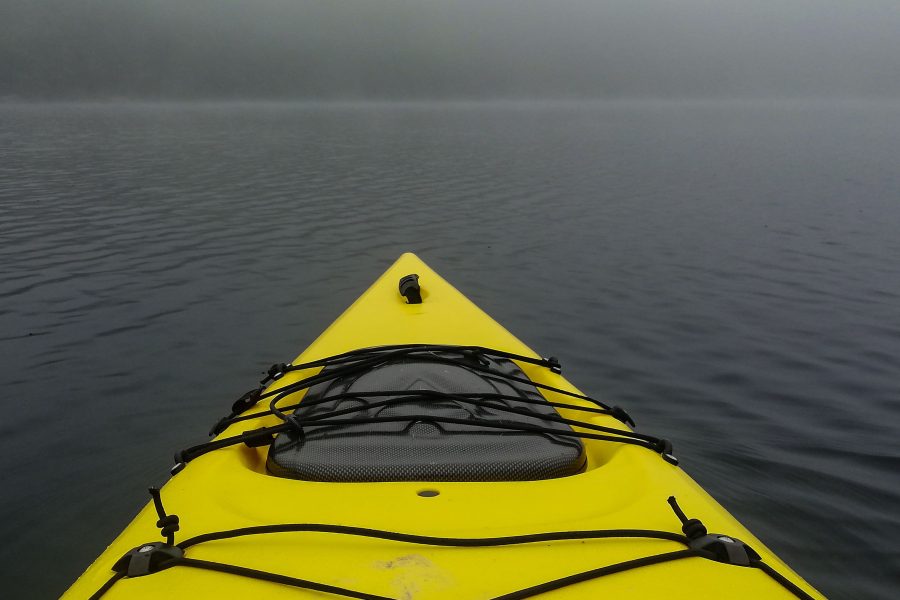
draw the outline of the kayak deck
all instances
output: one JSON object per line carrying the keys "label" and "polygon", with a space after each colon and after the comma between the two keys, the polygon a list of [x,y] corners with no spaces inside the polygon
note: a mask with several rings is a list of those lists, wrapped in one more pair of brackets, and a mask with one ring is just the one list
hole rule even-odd
{"label": "kayak deck", "polygon": [[[743,540],[768,564],[814,598],[823,598],[721,507],[681,469],[647,448],[586,438],[584,471],[567,477],[526,481],[392,481],[353,483],[309,481],[273,476],[266,467],[269,448],[236,445],[209,452],[188,463],[161,491],[166,510],[181,518],[176,542],[209,532],[284,523],[319,523],[450,538],[481,538],[550,532],[613,529],[661,530],[681,535],[681,523],[665,500],[673,495],[689,517],[700,518],[709,530]],[[497,547],[444,547],[321,532],[296,532],[246,536],[208,542],[190,547],[185,556],[289,576],[391,598],[490,598],[599,567],[685,549],[683,543],[661,539],[583,539],[539,542]],[[540,357],[462,295],[414,255],[405,254],[294,361],[294,365],[366,347],[424,343],[483,346],[532,357]],[[603,594],[616,598],[796,598],[760,569],[730,565],[696,556],[604,576],[549,592],[547,598],[585,598]],[[111,586],[103,598],[262,596],[273,598],[327,597],[324,593],[181,565],[141,577],[125,577]],[[111,578],[113,565],[129,550],[160,539],[157,513],[151,502],[68,590],[66,598],[90,597]],[[560,375],[536,364],[516,363],[531,380],[574,393],[580,392]],[[231,424],[216,439],[282,423],[276,416],[267,415]],[[398,280],[412,272],[420,276],[422,304],[409,304],[398,292]],[[560,408],[559,415],[623,430],[623,423],[609,415],[586,415]],[[319,368],[288,372],[269,387],[277,390],[319,372]],[[587,402],[545,390],[547,400],[589,406]]]}

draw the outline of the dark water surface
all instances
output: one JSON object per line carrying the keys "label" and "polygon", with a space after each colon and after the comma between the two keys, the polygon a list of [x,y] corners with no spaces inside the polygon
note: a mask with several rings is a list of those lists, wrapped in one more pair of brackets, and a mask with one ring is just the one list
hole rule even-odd
{"label": "dark water surface", "polygon": [[48,597],[61,593],[145,503],[147,485],[162,482],[174,450],[203,440],[211,422],[273,362],[292,359],[404,250],[413,250],[537,351],[561,357],[569,378],[586,391],[631,410],[643,430],[671,437],[685,469],[797,570],[832,598],[893,598],[900,577],[900,106],[845,103],[622,103],[587,105],[58,105],[0,107],[0,375],[3,411],[0,423],[0,574],[5,596]]}

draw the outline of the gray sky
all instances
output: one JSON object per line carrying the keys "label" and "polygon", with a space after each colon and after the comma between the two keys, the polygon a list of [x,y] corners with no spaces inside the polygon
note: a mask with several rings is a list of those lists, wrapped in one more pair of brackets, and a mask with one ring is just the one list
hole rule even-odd
{"label": "gray sky", "polygon": [[900,1],[896,0],[498,0],[0,0],[0,97],[79,98],[415,98],[806,96],[900,97]]}

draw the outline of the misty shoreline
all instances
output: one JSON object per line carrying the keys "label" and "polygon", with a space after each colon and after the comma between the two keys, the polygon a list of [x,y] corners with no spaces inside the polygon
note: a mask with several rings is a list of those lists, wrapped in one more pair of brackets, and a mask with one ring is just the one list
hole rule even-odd
{"label": "misty shoreline", "polygon": [[755,107],[817,107],[900,108],[900,97],[814,96],[764,96],[754,97],[722,96],[694,97],[661,97],[638,96],[634,97],[560,98],[525,97],[517,98],[416,98],[412,99],[392,98],[289,98],[283,99],[261,98],[137,98],[115,97],[87,98],[46,98],[0,97],[0,107],[78,106],[93,107],[116,106],[146,106],[237,107],[246,106],[280,108],[341,109],[366,108],[428,108],[441,107],[461,109],[470,108],[574,108],[649,108],[656,106],[710,107],[719,105]]}

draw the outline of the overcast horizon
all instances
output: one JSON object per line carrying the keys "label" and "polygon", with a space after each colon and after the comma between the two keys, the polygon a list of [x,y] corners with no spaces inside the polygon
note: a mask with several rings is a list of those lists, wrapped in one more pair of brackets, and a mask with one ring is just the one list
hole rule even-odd
{"label": "overcast horizon", "polygon": [[895,2],[873,1],[849,3],[802,0],[787,4],[768,0],[753,3],[685,1],[608,2],[503,0],[494,2],[318,1],[261,0],[254,2],[147,0],[125,3],[109,0],[0,0],[0,100],[307,100],[562,99],[831,97],[838,98],[900,98],[900,7]]}

